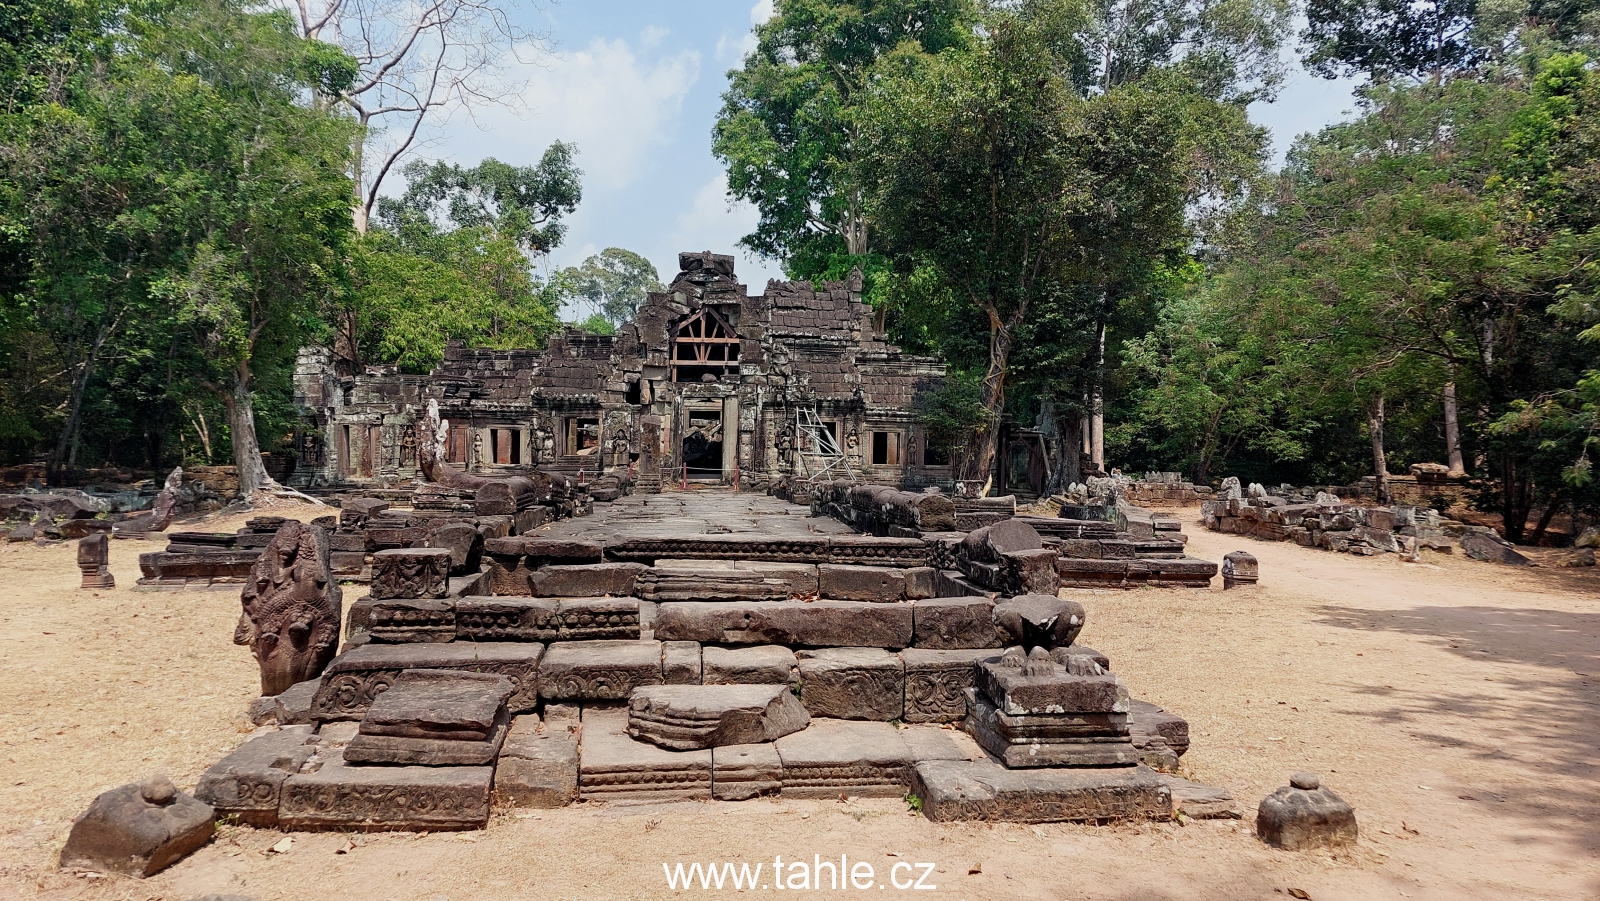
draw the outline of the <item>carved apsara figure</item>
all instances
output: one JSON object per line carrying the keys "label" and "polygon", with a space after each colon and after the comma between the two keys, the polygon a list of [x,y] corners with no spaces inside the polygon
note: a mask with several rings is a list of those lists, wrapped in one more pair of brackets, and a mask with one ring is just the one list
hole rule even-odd
{"label": "carved apsara figure", "polygon": [[321,528],[291,521],[281,526],[251,571],[251,578],[242,593],[243,612],[234,635],[234,643],[249,646],[260,667],[263,696],[276,696],[299,682],[318,677],[335,655],[341,619],[341,590],[330,574],[328,537]]}

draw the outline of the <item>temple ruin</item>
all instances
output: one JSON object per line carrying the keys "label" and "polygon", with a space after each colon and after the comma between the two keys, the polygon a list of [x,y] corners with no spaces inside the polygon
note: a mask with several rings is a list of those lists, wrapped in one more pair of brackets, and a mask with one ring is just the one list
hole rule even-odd
{"label": "temple ruin", "polygon": [[[393,367],[370,367],[363,373],[340,373],[327,349],[309,348],[300,354],[295,392],[306,416],[293,483],[300,487],[356,487],[407,483],[418,474],[416,424],[431,399],[450,425],[444,459],[470,473],[493,474],[536,469],[594,478],[610,470],[633,469],[643,491],[667,481],[759,482],[834,466],[829,474],[897,484],[943,482],[951,477],[949,462],[912,416],[913,399],[941,384],[946,369],[939,360],[904,353],[886,341],[863,297],[859,273],[843,283],[769,282],[763,294],[751,295],[735,276],[732,255],[680,253],[680,271],[665,292],[650,294],[635,318],[610,337],[566,329],[551,337],[544,350],[481,350],[450,344],[440,365],[429,376],[403,375]],[[659,449],[649,456],[642,445],[647,423],[659,423]]]}

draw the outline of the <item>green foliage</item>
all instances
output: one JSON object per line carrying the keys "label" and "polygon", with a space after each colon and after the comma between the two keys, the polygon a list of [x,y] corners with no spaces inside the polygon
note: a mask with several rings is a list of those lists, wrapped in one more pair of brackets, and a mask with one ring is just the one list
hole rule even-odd
{"label": "green foliage", "polygon": [[581,265],[562,270],[559,276],[565,296],[570,299],[589,302],[597,311],[590,321],[596,316],[607,321],[611,329],[597,334],[612,334],[617,326],[632,318],[650,293],[664,290],[655,266],[637,253],[613,246],[585,259]]}
{"label": "green foliage", "polygon": [[581,172],[575,165],[576,145],[553,142],[536,166],[519,167],[488,158],[472,169],[442,162],[413,161],[403,168],[408,187],[401,199],[381,198],[378,212],[385,225],[411,241],[410,231],[427,233],[458,229],[482,229],[510,239],[529,254],[544,254],[560,244],[565,234],[564,217],[574,211],[581,200]]}
{"label": "green foliage", "polygon": [[616,334],[616,327],[603,314],[596,313],[591,315],[581,322],[576,324],[576,328],[589,334],[605,336]]}
{"label": "green foliage", "polygon": [[912,411],[915,418],[924,428],[929,442],[948,451],[952,459],[962,456],[972,438],[987,428],[990,422],[979,379],[956,372],[951,374],[938,388],[920,393],[913,400]]}

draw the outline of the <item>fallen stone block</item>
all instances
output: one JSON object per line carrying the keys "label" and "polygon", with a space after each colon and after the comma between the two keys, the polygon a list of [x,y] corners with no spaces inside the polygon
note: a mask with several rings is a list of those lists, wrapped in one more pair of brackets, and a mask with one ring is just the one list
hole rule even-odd
{"label": "fallen stone block", "polygon": [[662,603],[654,626],[657,640],[688,640],[720,644],[779,644],[804,647],[848,647],[867,646],[898,649],[909,645],[912,637],[912,605],[897,604],[875,604],[860,602],[821,601],[813,602],[782,602]]}
{"label": "fallen stone block", "polygon": [[298,683],[279,695],[273,697],[273,715],[277,723],[281,726],[308,724],[312,722],[311,711],[315,696],[321,685],[321,679],[317,678]]}
{"label": "fallen stone block", "polygon": [[808,728],[780,739],[775,744],[783,766],[783,795],[787,797],[836,799],[841,795],[868,797],[900,797],[905,793],[907,773],[911,760],[910,752],[894,727],[888,723],[814,719]]}
{"label": "fallen stone block", "polygon": [[502,747],[495,769],[493,794],[497,804],[536,809],[548,809],[566,806],[576,799],[579,769],[579,743],[577,735],[565,729],[541,724],[537,715],[515,717]]}
{"label": "fallen stone block", "polygon": [[314,748],[307,743],[311,735],[311,726],[296,725],[265,733],[248,741],[202,774],[194,795],[198,800],[211,806],[219,817],[229,817],[242,824],[260,827],[277,826],[281,787],[290,776],[298,772],[313,754]]}
{"label": "fallen stone block", "polygon": [[474,766],[493,763],[511,721],[504,704],[514,690],[511,681],[503,675],[449,670],[414,669],[401,672],[390,688],[375,699],[343,754],[347,763],[441,766]]}
{"label": "fallen stone block", "polygon": [[580,758],[579,797],[586,801],[611,800],[647,800],[652,801],[708,799],[712,796],[712,750],[672,751],[627,736],[628,711],[618,710],[585,712]]}
{"label": "fallen stone block", "polygon": [[512,681],[514,690],[507,702],[507,708],[512,714],[530,712],[538,706],[539,664],[545,653],[545,645],[534,642],[461,642],[445,644],[365,645],[351,649],[336,657],[325,672],[312,704],[312,718],[318,722],[362,719],[375,699],[390,687],[401,672],[410,669],[445,669],[504,675]]}
{"label": "fallen stone block", "polygon": [[667,685],[642,687],[634,692],[629,703],[628,735],[675,751],[768,742],[804,728],[810,720],[807,711],[786,685]]}
{"label": "fallen stone block", "polygon": [[641,598],[657,602],[678,601],[783,601],[793,597],[817,597],[819,590],[817,565],[803,563],[756,561],[662,559],[639,578],[638,591]]}
{"label": "fallen stone block", "polygon": [[60,856],[60,866],[145,878],[156,873],[202,847],[214,834],[214,808],[177,790],[170,780],[163,776],[117,788],[99,795],[85,812],[76,819]]}
{"label": "fallen stone block", "polygon": [[542,659],[539,675],[539,695],[546,700],[626,700],[638,686],[663,684],[661,643],[657,641],[584,641],[555,643]]}
{"label": "fallen stone block", "polygon": [[1470,557],[1477,560],[1515,566],[1532,566],[1532,561],[1498,540],[1482,533],[1472,532],[1461,536],[1459,543],[1464,553]]}
{"label": "fallen stone block", "polygon": [[796,654],[801,682],[801,699],[811,716],[840,719],[886,721],[902,719],[904,712],[905,677],[904,663],[898,656],[882,649],[856,647],[801,651]]}
{"label": "fallen stone block", "polygon": [[488,820],[493,766],[350,766],[335,752],[314,772],[292,775],[283,785],[279,817],[280,827],[293,830],[411,831],[443,831],[484,828]]}
{"label": "fallen stone block", "polygon": [[1164,773],[1160,777],[1171,793],[1174,817],[1180,814],[1191,819],[1241,819],[1241,813],[1232,794],[1226,790],[1205,785]]}
{"label": "fallen stone block", "polygon": [[1328,789],[1321,787],[1320,777],[1315,773],[1297,772],[1291,778],[1291,785],[1278,789],[1262,800],[1257,811],[1256,828],[1258,836],[1268,844],[1288,850],[1347,847],[1355,844],[1358,838],[1358,829],[1353,807]]}
{"label": "fallen stone block", "polygon": [[759,684],[792,685],[798,681],[797,661],[794,652],[785,647],[774,645],[760,645],[740,648],[702,647],[703,684]]}
{"label": "fallen stone block", "polygon": [[1008,769],[988,759],[977,761],[929,761],[918,763],[910,775],[910,792],[921,800],[923,814],[934,822],[975,821],[1037,823],[1081,821],[1099,822],[1116,821],[1167,820],[1173,815],[1170,791],[1154,771],[1140,766],[1099,769]]}

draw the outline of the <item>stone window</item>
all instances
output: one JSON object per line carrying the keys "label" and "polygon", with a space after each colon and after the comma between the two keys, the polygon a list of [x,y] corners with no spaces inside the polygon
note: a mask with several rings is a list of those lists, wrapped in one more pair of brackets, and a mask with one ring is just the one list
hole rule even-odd
{"label": "stone window", "polygon": [[676,328],[672,344],[671,364],[673,382],[716,381],[729,372],[737,372],[740,343],[735,331],[724,316],[713,307],[707,306],[682,321]]}
{"label": "stone window", "polygon": [[871,464],[876,465],[900,465],[902,461],[902,433],[898,431],[873,431],[871,435]]}
{"label": "stone window", "polygon": [[565,420],[566,447],[565,454],[570,455],[589,455],[597,452],[600,442],[599,418],[571,418]]}

